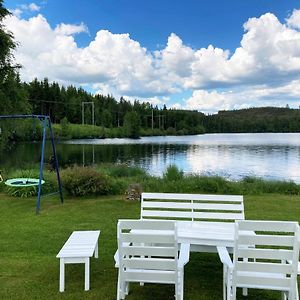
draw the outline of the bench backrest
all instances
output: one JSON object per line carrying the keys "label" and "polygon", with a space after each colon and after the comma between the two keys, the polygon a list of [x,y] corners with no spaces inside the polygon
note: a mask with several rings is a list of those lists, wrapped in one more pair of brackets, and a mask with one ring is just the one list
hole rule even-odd
{"label": "bench backrest", "polygon": [[167,219],[174,220],[197,221],[207,220],[218,221],[228,221],[245,220],[244,211],[243,196],[239,195],[217,195],[195,194],[158,193],[142,193],[141,198],[141,219]]}

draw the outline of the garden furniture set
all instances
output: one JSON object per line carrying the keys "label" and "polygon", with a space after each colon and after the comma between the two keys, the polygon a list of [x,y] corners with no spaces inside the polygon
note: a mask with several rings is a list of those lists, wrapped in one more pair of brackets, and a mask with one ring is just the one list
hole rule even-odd
{"label": "garden furniture set", "polygon": [[[184,296],[184,266],[188,263],[190,252],[217,252],[223,265],[223,300],[236,300],[236,288],[243,288],[243,295],[247,295],[249,288],[277,290],[282,292],[283,299],[290,300],[298,300],[297,274],[299,274],[299,255],[300,233],[298,222],[270,221],[255,221],[245,220],[243,196],[231,195],[213,195],[162,193],[141,193],[141,209],[140,220],[119,220],[117,228],[118,249],[114,256],[115,265],[118,269],[117,300],[124,299],[129,294],[129,282],[152,283],[175,284],[175,300],[182,300]],[[89,259],[94,253],[97,258],[99,231],[87,231],[87,235],[82,232],[74,232],[56,257],[60,258],[60,291],[64,291],[64,263],[86,263],[85,290],[89,290]],[[87,242],[87,248],[82,247]]]}

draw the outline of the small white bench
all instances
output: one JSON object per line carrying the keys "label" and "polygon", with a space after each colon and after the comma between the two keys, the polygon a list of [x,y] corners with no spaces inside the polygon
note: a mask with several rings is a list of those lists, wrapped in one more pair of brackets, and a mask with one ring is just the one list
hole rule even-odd
{"label": "small white bench", "polygon": [[100,230],[95,231],[74,231],[59,252],[56,257],[60,259],[60,272],[59,291],[63,293],[65,286],[65,264],[85,263],[85,291],[89,290],[90,282],[89,276],[90,272],[90,263],[89,259],[94,255],[98,259],[98,239],[100,234]]}

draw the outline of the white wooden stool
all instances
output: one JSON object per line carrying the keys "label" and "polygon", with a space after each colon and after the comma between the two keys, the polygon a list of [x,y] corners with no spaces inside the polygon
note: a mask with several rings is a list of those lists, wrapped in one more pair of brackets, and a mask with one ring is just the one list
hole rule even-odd
{"label": "white wooden stool", "polygon": [[98,239],[100,234],[100,230],[95,231],[74,231],[59,252],[56,257],[60,259],[60,270],[59,291],[63,293],[65,286],[65,264],[85,263],[85,291],[89,290],[90,284],[90,262],[89,260],[94,254],[95,258],[98,258]]}

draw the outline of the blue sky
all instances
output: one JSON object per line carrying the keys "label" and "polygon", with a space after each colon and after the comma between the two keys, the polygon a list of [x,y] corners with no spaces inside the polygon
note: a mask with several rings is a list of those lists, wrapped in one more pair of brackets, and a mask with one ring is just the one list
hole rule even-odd
{"label": "blue sky", "polygon": [[24,67],[21,73],[23,80],[46,77],[66,85],[73,84],[80,85],[92,92],[107,93],[145,101],[150,101],[155,104],[187,109],[196,109],[206,112],[215,112],[221,109],[231,109],[255,106],[281,106],[300,107],[300,91],[297,87],[300,79],[300,2],[279,0],[273,1],[255,0],[203,1],[189,0],[158,1],[116,0],[60,1],[56,0],[34,1],[5,1],[5,6],[15,14],[6,23],[7,28],[12,31],[19,44],[15,57]]}

